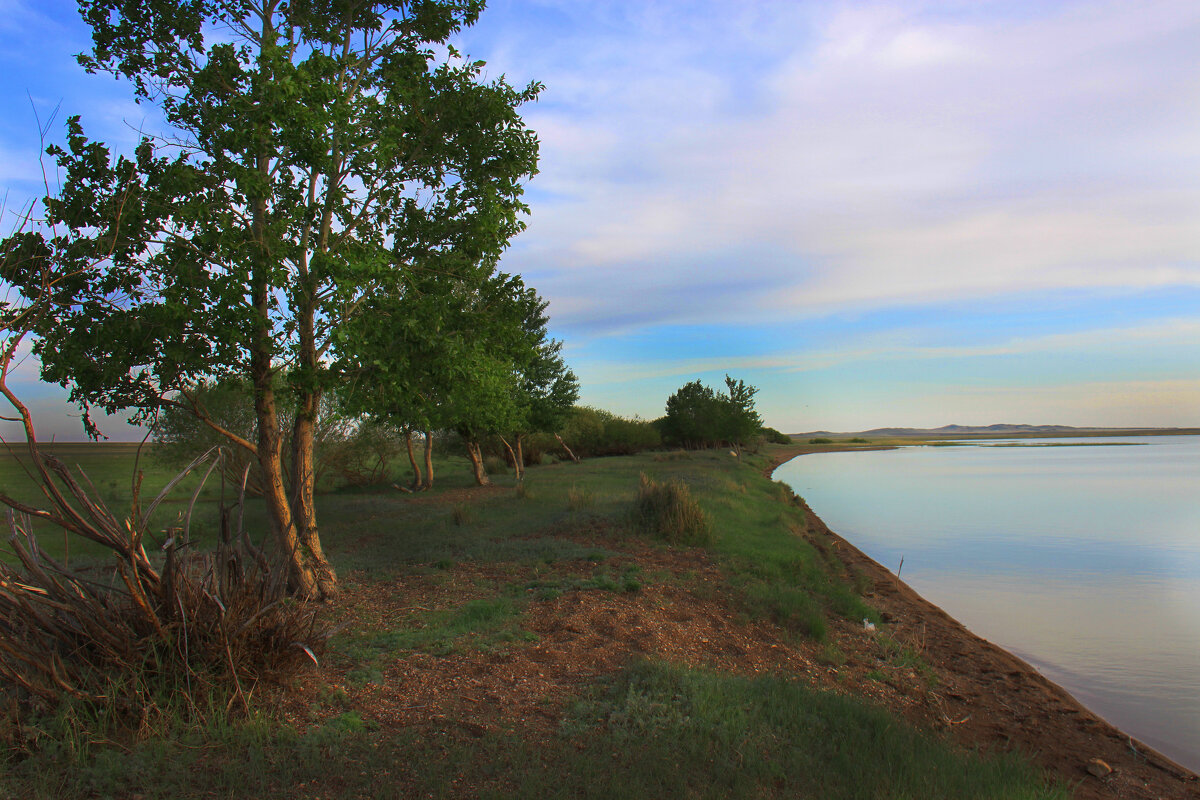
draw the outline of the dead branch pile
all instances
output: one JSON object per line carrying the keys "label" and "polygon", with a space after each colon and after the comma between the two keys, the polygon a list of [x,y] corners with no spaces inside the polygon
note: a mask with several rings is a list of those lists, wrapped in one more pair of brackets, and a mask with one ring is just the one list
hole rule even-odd
{"label": "dead branch pile", "polygon": [[[201,488],[195,489],[182,526],[165,532],[166,541],[157,541],[148,526],[156,508],[185,475],[207,464],[206,479],[220,463],[220,451],[207,452],[176,477],[142,514],[135,492],[132,513],[123,520],[111,513],[83,475],[84,486],[62,462],[31,447],[34,464],[48,508],[36,508],[0,494],[0,501],[8,505],[9,554],[0,556],[0,680],[26,703],[51,709],[67,697],[102,706],[108,719],[145,720],[170,703],[173,709],[203,713],[203,706],[220,697],[228,709],[239,703],[246,705],[258,682],[305,661],[313,661],[326,636],[317,621],[317,606],[288,599],[285,568],[251,543],[242,526],[243,483],[238,502],[227,507],[222,497],[220,539],[212,553],[196,553],[190,540],[191,515]],[[33,528],[36,519],[103,546],[115,556],[111,564],[75,569],[46,555]]]}

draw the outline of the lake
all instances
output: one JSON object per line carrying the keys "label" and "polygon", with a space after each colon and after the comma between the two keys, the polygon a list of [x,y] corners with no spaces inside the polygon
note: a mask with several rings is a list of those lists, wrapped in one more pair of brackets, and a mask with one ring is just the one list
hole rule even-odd
{"label": "lake", "polygon": [[994,440],[951,446],[919,446],[887,451],[838,452],[804,455],[778,468],[773,476],[789,484],[834,531],[895,573],[903,558],[902,579],[978,634],[1020,656],[1108,721],[1194,771],[1200,771],[1200,436],[1151,436],[1117,438]]}

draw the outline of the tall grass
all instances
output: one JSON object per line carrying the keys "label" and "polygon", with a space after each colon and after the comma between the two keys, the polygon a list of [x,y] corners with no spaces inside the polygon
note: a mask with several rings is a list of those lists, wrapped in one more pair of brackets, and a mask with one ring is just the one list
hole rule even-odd
{"label": "tall grass", "polygon": [[687,485],[677,479],[659,483],[641,473],[635,509],[636,522],[655,536],[671,544],[693,546],[708,545],[712,540],[712,530],[707,515],[692,496]]}

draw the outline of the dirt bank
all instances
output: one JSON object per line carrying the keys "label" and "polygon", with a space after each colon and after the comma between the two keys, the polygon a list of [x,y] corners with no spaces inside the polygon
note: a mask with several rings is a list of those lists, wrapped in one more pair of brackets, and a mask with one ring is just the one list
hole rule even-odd
{"label": "dirt bank", "polygon": [[[936,675],[936,681],[893,686],[878,699],[912,717],[949,730],[963,743],[991,750],[1020,750],[1076,788],[1076,797],[1082,800],[1118,798],[1200,798],[1200,777],[1100,719],[1024,661],[976,635],[900,581],[892,573],[833,532],[805,505],[810,515],[810,535],[830,539],[840,560],[867,580],[867,600],[883,614],[886,634],[916,650]],[[871,657],[863,636],[844,631],[838,641],[851,660]],[[850,448],[799,445],[782,451],[769,463],[768,472],[799,454]],[[1105,762],[1114,771],[1100,778],[1087,771],[1094,758]]]}

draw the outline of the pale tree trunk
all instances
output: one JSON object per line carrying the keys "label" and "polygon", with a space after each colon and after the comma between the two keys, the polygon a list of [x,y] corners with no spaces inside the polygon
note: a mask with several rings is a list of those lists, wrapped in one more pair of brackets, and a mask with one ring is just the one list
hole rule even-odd
{"label": "pale tree trunk", "polygon": [[502,436],[499,437],[513,462],[515,473],[518,483],[523,482],[524,473],[523,470],[523,465],[507,440]]}
{"label": "pale tree trunk", "polygon": [[315,422],[320,394],[311,391],[301,397],[293,431],[293,512],[303,554],[316,580],[321,600],[331,598],[337,595],[337,580],[333,568],[323,552],[316,520],[315,497],[314,442]]}
{"label": "pale tree trunk", "polygon": [[[269,276],[275,257],[268,236],[268,202],[264,195],[251,199],[251,228],[255,246],[250,287],[255,318],[250,347],[258,433],[257,452],[263,475],[265,499],[276,541],[288,563],[290,590],[303,599],[325,599],[336,594],[336,577],[320,546],[313,497],[315,486],[313,463],[314,428],[319,393],[310,389],[300,393],[293,433],[292,476],[293,493],[289,499],[285,482],[280,431],[273,383],[275,368],[273,361],[274,335]],[[297,367],[313,380],[320,365],[315,340],[315,295],[305,256],[300,260],[300,285],[294,310],[300,347]],[[258,149],[252,167],[266,186],[271,182],[271,143],[264,128],[258,132]],[[276,42],[273,13],[261,14],[261,42]],[[265,45],[257,59],[264,75],[271,76]],[[324,222],[322,248],[327,243],[330,213],[327,205]]]}
{"label": "pale tree trunk", "polygon": [[425,467],[425,478],[422,488],[430,491],[433,487],[433,465],[432,461],[433,445],[433,435],[431,430],[424,431],[425,439],[424,457]]}
{"label": "pale tree trunk", "polygon": [[518,434],[515,439],[516,446],[515,451],[516,460],[520,467],[520,476],[523,481],[525,466],[523,452],[523,435]]}
{"label": "pale tree trunk", "polygon": [[468,456],[471,462],[474,476],[477,484],[480,486],[485,486],[490,485],[491,481],[484,468],[479,442],[467,442],[466,445]]}
{"label": "pale tree trunk", "polygon": [[579,459],[567,445],[561,436],[558,433],[554,434],[556,439],[573,462],[579,463]]}
{"label": "pale tree trunk", "polygon": [[416,459],[412,442],[412,431],[406,428],[405,435],[405,440],[407,452],[414,475],[411,485],[411,489],[415,491],[419,490],[423,483],[421,470]]}
{"label": "pale tree trunk", "polygon": [[320,598],[321,592],[316,572],[310,565],[298,535],[283,477],[281,443],[274,393],[270,385],[271,369],[261,369],[261,362],[255,370],[255,404],[258,427],[257,454],[263,481],[263,498],[266,505],[275,542],[287,564],[290,588],[298,596],[308,599]]}

